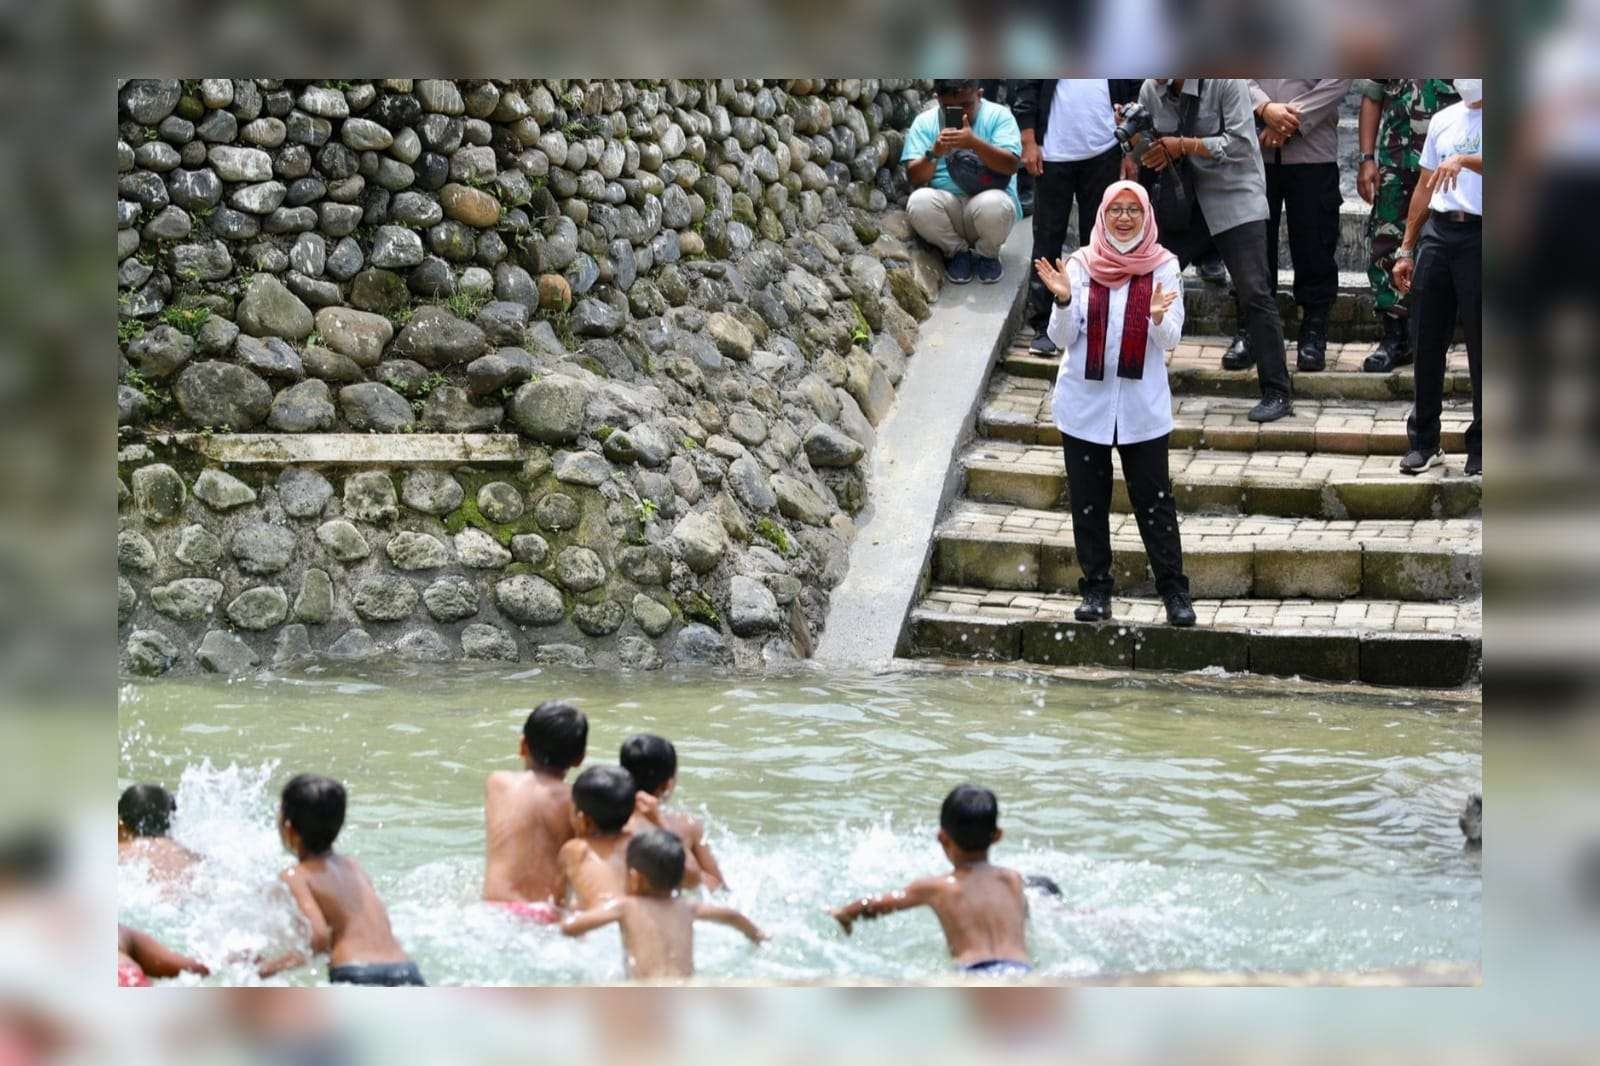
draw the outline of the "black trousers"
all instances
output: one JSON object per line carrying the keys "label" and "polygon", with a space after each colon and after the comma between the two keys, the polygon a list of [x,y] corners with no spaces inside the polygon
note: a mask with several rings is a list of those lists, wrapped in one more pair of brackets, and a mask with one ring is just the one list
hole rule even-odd
{"label": "black trousers", "polygon": [[[1060,256],[1068,234],[1070,212],[1076,200],[1078,215],[1078,246],[1087,245],[1105,189],[1120,177],[1122,154],[1120,148],[1115,146],[1102,154],[1086,160],[1070,162],[1045,162],[1036,182],[1033,216],[1033,256],[1054,260]],[[1043,332],[1048,323],[1052,301],[1047,289],[1031,267],[1026,321],[1037,332]]]}
{"label": "black trousers", "polygon": [[1267,230],[1267,253],[1276,291],[1278,274],[1280,221],[1286,209],[1291,260],[1294,265],[1294,301],[1310,315],[1325,317],[1335,300],[1338,285],[1337,248],[1339,229],[1339,211],[1342,200],[1337,163],[1283,164],[1267,162],[1265,170],[1270,217]]}
{"label": "black trousers", "polygon": [[1111,452],[1114,446],[1118,450],[1131,504],[1160,595],[1189,591],[1189,583],[1183,572],[1181,540],[1168,470],[1168,435],[1134,444],[1102,445],[1063,434],[1063,445],[1077,559],[1084,576],[1080,580],[1080,592],[1100,591],[1109,595],[1114,586],[1109,526],[1113,480]]}
{"label": "black trousers", "polygon": [[1182,268],[1199,259],[1212,245],[1220,252],[1233,283],[1238,321],[1257,360],[1258,379],[1263,397],[1271,395],[1291,396],[1292,390],[1286,365],[1283,329],[1275,293],[1276,266],[1269,269],[1266,220],[1247,222],[1215,234],[1209,233],[1197,205],[1194,219],[1185,232],[1171,237],[1161,233],[1161,243],[1177,256]]}
{"label": "black trousers", "polygon": [[1415,350],[1415,402],[1407,425],[1411,448],[1429,453],[1439,447],[1446,355],[1459,321],[1467,346],[1473,398],[1473,420],[1466,433],[1465,446],[1469,456],[1481,458],[1482,221],[1456,222],[1433,214],[1425,223],[1417,245],[1410,320]]}

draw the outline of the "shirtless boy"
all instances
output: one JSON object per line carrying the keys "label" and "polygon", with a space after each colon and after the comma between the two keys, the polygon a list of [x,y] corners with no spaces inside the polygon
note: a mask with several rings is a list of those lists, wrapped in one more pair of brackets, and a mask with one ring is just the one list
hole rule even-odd
{"label": "shirtless boy", "polygon": [[[299,774],[284,787],[278,823],[281,841],[300,861],[281,876],[310,927],[310,954],[328,952],[330,982],[379,986],[424,985],[421,973],[394,938],[386,912],[365,872],[354,859],[334,853],[333,845],[345,818],[346,792],[339,782],[315,774]],[[296,950],[262,964],[259,973],[264,978],[309,961],[307,952]]]}
{"label": "shirtless boy", "polygon": [[951,791],[943,803],[937,838],[954,869],[946,873],[919,879],[899,890],[854,901],[830,912],[848,935],[854,921],[921,906],[931,907],[938,918],[957,967],[964,973],[992,977],[1027,973],[1032,969],[1026,946],[1027,906],[1022,875],[1014,870],[989,864],[988,849],[1003,837],[997,825],[998,803],[992,790],[964,784]]}
{"label": "shirtless boy", "polygon": [[553,700],[540,704],[526,719],[518,752],[525,768],[518,771],[498,771],[490,775],[485,785],[485,809],[487,856],[483,899],[503,904],[535,920],[554,923],[559,916],[555,908],[560,878],[556,860],[560,848],[573,836],[570,791],[565,775],[584,760],[588,731],[587,718],[569,702]]}
{"label": "shirtless boy", "polygon": [[612,897],[622,895],[626,889],[625,850],[631,835],[626,828],[636,808],[636,786],[629,772],[614,766],[591,766],[575,779],[571,792],[573,838],[562,845],[558,857],[560,884],[557,899],[565,902],[570,895],[576,909],[589,909]]}
{"label": "shirtless boy", "polygon": [[574,937],[614,922],[620,923],[627,975],[634,979],[663,979],[692,977],[694,954],[693,927],[696,920],[712,921],[738,929],[756,944],[768,938],[748,917],[731,908],[688,900],[675,895],[686,865],[686,852],[681,842],[670,830],[649,828],[633,836],[625,846],[626,895],[615,897],[595,908],[576,913],[563,923],[562,932]]}
{"label": "shirtless boy", "polygon": [[210,970],[205,964],[166,947],[150,935],[118,924],[118,950],[117,983],[119,987],[149,987],[151,977],[170,978],[186,972],[208,977]]}
{"label": "shirtless boy", "polygon": [[[638,734],[623,742],[620,753],[620,765],[632,775],[639,790],[655,797],[662,805],[676,787],[677,757],[673,744],[665,738],[649,734]],[[725,879],[705,840],[704,829],[700,821],[686,812],[660,807],[660,824],[678,836],[686,853],[686,865],[682,888],[702,886],[713,891],[726,887]],[[629,826],[629,830],[640,831],[650,828],[644,816],[636,816]]]}
{"label": "shirtless boy", "polygon": [[175,799],[162,786],[151,784],[136,784],[123,791],[118,804],[118,863],[133,860],[147,862],[153,879],[171,882],[184,877],[200,857],[170,837],[171,818],[176,809]]}

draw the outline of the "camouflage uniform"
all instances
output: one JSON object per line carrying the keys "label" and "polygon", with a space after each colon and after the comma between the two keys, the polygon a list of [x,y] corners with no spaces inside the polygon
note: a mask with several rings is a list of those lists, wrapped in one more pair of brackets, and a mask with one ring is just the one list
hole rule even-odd
{"label": "camouflage uniform", "polygon": [[1359,79],[1355,86],[1366,96],[1382,103],[1375,153],[1378,169],[1378,185],[1365,231],[1370,251],[1368,274],[1378,314],[1406,317],[1409,301],[1398,293],[1390,279],[1394,253],[1403,239],[1411,197],[1420,172],[1420,156],[1432,114],[1460,99],[1449,80],[1441,79]]}

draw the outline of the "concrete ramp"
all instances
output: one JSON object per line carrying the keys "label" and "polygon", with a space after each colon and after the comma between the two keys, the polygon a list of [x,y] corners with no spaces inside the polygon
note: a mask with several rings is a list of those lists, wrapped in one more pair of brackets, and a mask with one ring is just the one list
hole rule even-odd
{"label": "concrete ramp", "polygon": [[1017,224],[1001,253],[1005,276],[995,285],[944,286],[928,320],[921,325],[917,350],[897,391],[894,408],[879,429],[869,477],[869,510],[860,518],[845,580],[833,591],[827,623],[813,658],[824,664],[874,665],[892,660],[912,604],[918,597],[938,518],[960,483],[959,451],[970,439],[990,371],[1003,352],[1019,318],[1031,263],[1031,226],[1026,218]]}

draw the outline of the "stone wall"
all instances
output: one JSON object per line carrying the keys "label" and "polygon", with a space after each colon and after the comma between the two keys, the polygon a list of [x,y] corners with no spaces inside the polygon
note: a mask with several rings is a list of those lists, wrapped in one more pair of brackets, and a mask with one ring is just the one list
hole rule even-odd
{"label": "stone wall", "polygon": [[[119,629],[126,669],[144,673],[201,668],[229,673],[310,654],[658,663],[665,659],[768,663],[809,653],[866,497],[866,458],[939,284],[939,260],[911,240],[897,164],[903,131],[924,101],[927,84],[866,79],[669,81],[199,79],[118,81]],[[362,460],[297,461],[293,443],[324,434],[363,434]],[[286,459],[230,460],[240,436],[277,444]]]}

